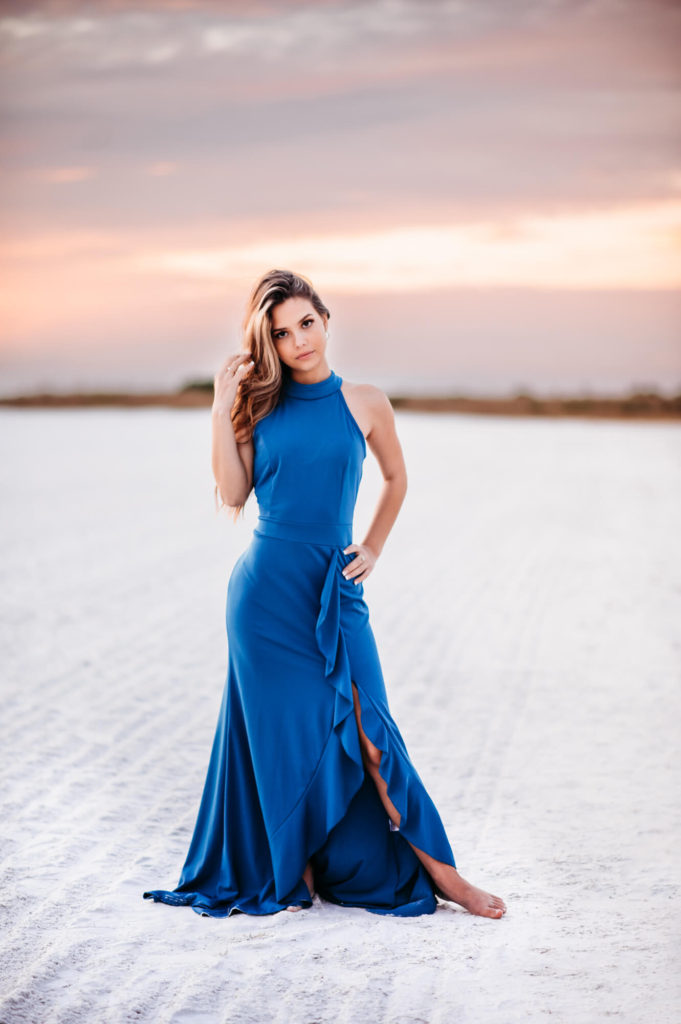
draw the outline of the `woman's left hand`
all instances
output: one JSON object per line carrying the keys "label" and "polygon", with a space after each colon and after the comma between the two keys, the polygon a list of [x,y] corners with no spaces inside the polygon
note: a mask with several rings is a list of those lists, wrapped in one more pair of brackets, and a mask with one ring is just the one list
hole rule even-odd
{"label": "woman's left hand", "polygon": [[349,544],[342,553],[347,554],[356,553],[355,559],[347,564],[342,571],[344,578],[348,579],[352,579],[354,584],[362,582],[366,579],[373,569],[376,563],[377,557],[370,548],[362,544]]}

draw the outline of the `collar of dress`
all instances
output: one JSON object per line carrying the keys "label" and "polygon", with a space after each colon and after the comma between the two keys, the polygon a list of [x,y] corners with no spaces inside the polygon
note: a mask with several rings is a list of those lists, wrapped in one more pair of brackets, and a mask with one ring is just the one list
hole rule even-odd
{"label": "collar of dress", "polygon": [[304,383],[293,380],[289,375],[284,377],[282,387],[287,395],[295,398],[306,399],[318,399],[330,395],[339,390],[343,379],[332,370],[329,376],[322,381],[311,383]]}

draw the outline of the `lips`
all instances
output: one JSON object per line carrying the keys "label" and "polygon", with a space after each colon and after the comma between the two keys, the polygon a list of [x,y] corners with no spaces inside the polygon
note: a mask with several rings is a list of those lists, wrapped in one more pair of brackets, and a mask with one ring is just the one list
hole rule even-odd
{"label": "lips", "polygon": [[296,359],[301,359],[313,354],[315,354],[311,351],[309,352],[303,353],[299,355]]}

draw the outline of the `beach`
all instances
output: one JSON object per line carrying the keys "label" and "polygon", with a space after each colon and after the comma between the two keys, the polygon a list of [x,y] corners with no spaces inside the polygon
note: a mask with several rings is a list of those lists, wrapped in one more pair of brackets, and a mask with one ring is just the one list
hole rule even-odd
{"label": "beach", "polygon": [[[410,485],[403,509],[365,589],[393,716],[446,826],[461,874],[504,898],[509,910],[501,921],[476,918],[448,903],[433,914],[405,920],[322,903],[295,914],[215,919],[141,899],[143,890],[175,887],[193,829],[226,674],[225,598],[230,569],[249,541],[258,509],[252,496],[238,525],[214,508],[207,409],[82,409],[0,409],[2,745],[2,928],[0,932],[0,1023],[5,1024],[126,1024],[135,1020],[174,1024],[327,1024],[510,1024],[548,1021],[677,1024],[681,999],[678,853],[681,834],[679,731],[681,717],[681,424],[396,412]],[[376,463],[368,453],[355,524],[355,540],[361,540],[381,485]]]}

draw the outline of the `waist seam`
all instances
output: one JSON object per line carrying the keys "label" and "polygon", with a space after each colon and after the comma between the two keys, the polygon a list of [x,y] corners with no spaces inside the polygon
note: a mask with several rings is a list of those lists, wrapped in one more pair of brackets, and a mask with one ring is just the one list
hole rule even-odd
{"label": "waist seam", "polygon": [[298,527],[312,527],[316,526],[331,527],[345,527],[352,526],[352,521],[346,522],[314,521],[288,520],[259,514],[258,519],[265,522],[280,523],[284,525],[292,525]]}
{"label": "waist seam", "polygon": [[289,542],[298,542],[330,548],[344,547],[352,541],[352,522],[333,522],[289,520],[281,519],[260,515],[255,525],[255,532],[261,536],[271,537]]}

